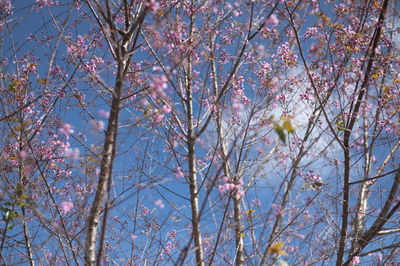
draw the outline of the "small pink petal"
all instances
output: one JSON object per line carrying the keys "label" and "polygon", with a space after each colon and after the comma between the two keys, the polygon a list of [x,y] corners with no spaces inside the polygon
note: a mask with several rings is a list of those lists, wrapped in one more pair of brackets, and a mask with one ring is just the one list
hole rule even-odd
{"label": "small pink petal", "polygon": [[163,114],[166,114],[171,112],[171,107],[167,105],[163,105],[162,109],[161,110]]}
{"label": "small pink petal", "polygon": [[26,151],[22,150],[19,152],[19,157],[22,159],[26,159],[28,154]]}

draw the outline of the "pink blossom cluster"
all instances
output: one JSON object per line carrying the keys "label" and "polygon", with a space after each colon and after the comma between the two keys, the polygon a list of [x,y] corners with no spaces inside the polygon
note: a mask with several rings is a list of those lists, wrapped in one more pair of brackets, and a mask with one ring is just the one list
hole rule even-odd
{"label": "pink blossom cluster", "polygon": [[128,82],[129,82],[132,87],[136,87],[139,86],[144,83],[140,74],[141,74],[141,71],[142,67],[140,63],[134,62],[131,65],[133,69],[132,70],[131,72],[128,72],[126,77]]}
{"label": "pink blossom cluster", "polygon": [[110,114],[111,113],[102,109],[101,108],[98,112],[100,116],[101,116],[105,118],[109,118]]}
{"label": "pink blossom cluster", "polygon": [[[43,142],[34,144],[34,149],[33,149],[36,155],[42,159],[52,159],[59,155],[54,153],[55,149],[54,145],[50,145],[46,144],[43,140]],[[60,143],[62,143],[61,140]]]}
{"label": "pink blossom cluster", "polygon": [[233,114],[230,121],[232,125],[242,126],[240,125],[242,125],[242,121],[240,117],[236,114]]}
{"label": "pink blossom cluster", "polygon": [[73,209],[74,205],[71,201],[63,201],[61,204],[61,210],[63,214],[64,215],[65,215]]}
{"label": "pink blossom cluster", "polygon": [[317,28],[315,27],[309,27],[304,35],[304,38],[307,38],[315,36],[317,33]]}
{"label": "pink blossom cluster", "polygon": [[85,43],[85,42],[84,38],[80,35],[77,36],[77,41],[74,43],[69,44],[67,48],[67,53],[73,57],[74,58],[79,58],[77,57],[83,58],[88,53],[87,51],[88,47]]}
{"label": "pink blossom cluster", "polygon": [[157,199],[159,200],[156,200],[154,204],[160,208],[161,209],[165,208],[165,206],[162,200],[161,199]]}
{"label": "pink blossom cluster", "polygon": [[[224,42],[225,45],[229,45],[233,43],[233,38],[231,38],[231,36],[227,34],[222,34],[221,37]],[[227,60],[226,63],[228,62]]]}
{"label": "pink blossom cluster", "polygon": [[75,193],[77,193],[78,198],[82,200],[88,195],[93,193],[93,186],[86,184],[79,184],[75,185],[74,183],[74,189]]}
{"label": "pink blossom cluster", "polygon": [[160,7],[159,2],[158,4],[157,0],[147,0],[146,2],[146,6],[149,7],[151,12],[156,12]]}
{"label": "pink blossom cluster", "polygon": [[229,60],[229,56],[227,52],[222,51],[221,53],[220,51],[220,53],[219,63],[222,65],[226,64],[230,62]]}
{"label": "pink blossom cluster", "polygon": [[232,110],[236,113],[244,109],[244,106],[250,103],[250,99],[248,99],[245,95],[243,88],[244,79],[243,76],[239,76],[234,80],[232,85],[235,89],[232,94]]}
{"label": "pink blossom cluster", "polygon": [[262,35],[265,39],[269,40],[278,39],[279,37],[279,32],[276,27],[271,27],[273,28],[268,27],[264,27],[262,30]]}
{"label": "pink blossom cluster", "polygon": [[308,170],[308,172],[306,173],[303,172],[303,170],[298,170],[297,172],[299,176],[303,177],[303,179],[307,182],[312,183],[310,184],[319,183],[323,183],[323,181],[319,173],[314,173],[314,171],[312,170]]}
{"label": "pink blossom cluster", "polygon": [[271,210],[272,210],[274,215],[283,215],[284,212],[280,205],[276,204],[272,203],[274,204],[271,204]]}
{"label": "pink blossom cluster", "polygon": [[[25,92],[26,85],[28,84],[28,73],[25,72],[19,76],[13,75],[10,80],[11,80],[14,86],[13,89],[14,89],[15,97],[18,102],[19,106],[20,106],[24,105],[26,101]],[[0,89],[1,92],[4,89]]]}
{"label": "pink blossom cluster", "polygon": [[238,112],[242,110],[243,110],[244,107],[240,100],[241,99],[235,98],[234,98],[232,102],[232,109],[234,112]]}
{"label": "pink blossom cluster", "polygon": [[141,205],[142,214],[145,215],[150,212],[149,208],[148,210],[144,205]]}
{"label": "pink blossom cluster", "polygon": [[47,260],[47,261],[51,261],[53,255],[51,251],[47,250],[45,246],[43,249],[43,253],[44,253]]}
{"label": "pink blossom cluster", "polygon": [[279,22],[279,20],[277,16],[275,15],[277,14],[271,14],[271,16],[270,17],[266,19],[265,23],[266,25],[270,25],[277,26]]}
{"label": "pink blossom cluster", "polygon": [[217,113],[217,109],[215,104],[210,104],[208,100],[206,99],[203,104],[203,106],[204,106],[211,112],[215,114]]}
{"label": "pink blossom cluster", "polygon": [[95,132],[100,131],[104,131],[105,129],[105,125],[103,121],[92,120],[89,122],[92,128]]}
{"label": "pink blossom cluster", "polygon": [[80,10],[81,6],[81,0],[76,0],[75,3],[75,8],[78,10]]}
{"label": "pink blossom cluster", "polygon": [[154,124],[158,124],[162,122],[164,118],[164,116],[172,111],[171,107],[167,104],[164,104],[160,110],[157,109],[153,110],[152,115],[152,121]]}
{"label": "pink blossom cluster", "polygon": [[19,157],[23,160],[27,158],[28,157],[28,153],[24,150],[21,150],[18,155],[19,155]]}
{"label": "pink blossom cluster", "polygon": [[360,257],[358,256],[354,256],[351,262],[351,265],[358,265],[360,262]]}
{"label": "pink blossom cluster", "polygon": [[270,64],[266,62],[262,62],[261,65],[261,67],[257,75],[260,78],[265,77],[265,75],[266,75],[272,71],[272,68]]}
{"label": "pink blossom cluster", "polygon": [[292,50],[291,52],[290,46],[287,42],[277,49],[277,54],[280,59],[285,62],[286,65],[290,67],[291,66],[293,66],[297,65],[297,55],[294,54]]}
{"label": "pink blossom cluster", "polygon": [[172,231],[168,233],[168,237],[173,238],[171,239],[175,239],[177,237],[177,233],[176,230],[172,230]]}
{"label": "pink blossom cluster", "polygon": [[[12,9],[12,6],[11,1],[7,0],[0,0],[0,8],[4,13],[4,15],[12,15],[12,13],[13,13],[11,9]],[[4,22],[1,19],[2,19],[1,17],[0,21],[0,22]]]}
{"label": "pink blossom cluster", "polygon": [[157,50],[163,48],[165,44],[165,37],[158,31],[152,28],[148,27],[147,31],[151,33],[151,35],[150,35],[152,40],[153,48]]}
{"label": "pink blossom cluster", "polygon": [[151,97],[155,98],[160,97],[165,97],[166,95],[164,91],[167,87],[168,78],[164,75],[154,75],[150,84],[150,93]]}
{"label": "pink blossom cluster", "polygon": [[54,65],[50,72],[53,76],[57,76],[68,77],[68,74],[63,71],[61,67],[56,64],[54,64]]}
{"label": "pink blossom cluster", "polygon": [[232,192],[237,193],[239,197],[243,197],[244,193],[243,189],[242,191],[243,181],[241,180],[237,181],[236,184],[232,182],[230,182],[228,177],[227,176],[223,176],[221,179],[221,182],[225,184],[221,185],[220,184],[218,188],[220,193],[224,193],[226,191],[227,193]]}
{"label": "pink blossom cluster", "polygon": [[115,21],[118,21],[116,22],[120,24],[124,23],[125,19],[125,17],[123,14],[122,16],[118,14],[116,14],[115,19]]}
{"label": "pink blossom cluster", "polygon": [[[32,59],[25,58],[21,60],[20,61],[21,65],[22,63],[21,70],[27,74],[30,73],[37,74],[37,65],[36,58],[34,57],[30,58]],[[39,78],[39,76],[36,77]]]}
{"label": "pink blossom cluster", "polygon": [[[172,24],[170,29],[163,32],[164,38],[169,42],[171,46],[169,46],[169,51],[173,51],[170,49],[178,48],[175,46],[180,44],[179,48],[181,52],[185,52],[186,47],[188,46],[180,45],[181,44],[185,37],[186,27],[187,29],[187,25],[184,21],[177,20],[176,22]],[[163,38],[163,36],[160,37]]]}
{"label": "pink blossom cluster", "polygon": [[311,0],[311,9],[310,14],[316,14],[319,10],[319,1],[315,0]]}
{"label": "pink blossom cluster", "polygon": [[67,123],[65,123],[62,128],[59,129],[59,132],[64,135],[65,135],[67,140],[69,139],[69,135],[73,134],[74,132],[74,130],[73,130],[71,125]]}
{"label": "pink blossom cluster", "polygon": [[159,111],[158,110],[154,110],[153,113],[153,120],[152,120],[154,124],[158,124],[162,122],[164,118],[163,114],[159,113]]}
{"label": "pink blossom cluster", "polygon": [[287,101],[288,97],[288,95],[284,93],[277,95],[275,98],[276,101],[281,101],[279,102],[285,103]]}
{"label": "pink blossom cluster", "polygon": [[98,66],[99,65],[103,64],[104,62],[102,58],[95,56],[94,57],[90,62],[85,63],[85,69],[92,73],[93,74],[95,74]]}
{"label": "pink blossom cluster", "polygon": [[102,48],[104,47],[104,40],[103,35],[100,31],[100,33],[96,34],[90,42],[89,47],[89,49]]}
{"label": "pink blossom cluster", "polygon": [[251,204],[253,205],[251,206],[257,207],[261,206],[261,201],[258,199],[254,199],[256,200],[252,200]]}
{"label": "pink blossom cluster", "polygon": [[175,248],[175,244],[174,246],[170,241],[167,243],[167,245],[164,249],[165,254],[170,254],[170,252]]}
{"label": "pink blossom cluster", "polygon": [[[300,95],[300,100],[304,101],[309,102],[312,100],[312,96],[310,92],[310,89],[312,88],[307,87],[305,91],[303,92],[305,93],[300,92],[299,97]],[[337,106],[336,106],[337,108],[339,107]]]}
{"label": "pink blossom cluster", "polygon": [[52,1],[54,0],[36,0],[36,4],[37,3],[39,8],[43,8],[41,7],[46,6],[58,5],[58,1],[54,2]]}
{"label": "pink blossom cluster", "polygon": [[166,104],[161,108],[161,112],[164,114],[167,114],[171,112],[172,111],[170,106],[167,104]]}
{"label": "pink blossom cluster", "polygon": [[184,177],[184,174],[181,168],[181,167],[178,166],[175,171],[175,178]]}
{"label": "pink blossom cluster", "polygon": [[226,5],[227,10],[233,11],[232,12],[232,14],[236,17],[237,17],[243,14],[242,10],[241,10],[239,2],[235,2],[234,4],[234,8],[229,2]]}
{"label": "pink blossom cluster", "polygon": [[369,254],[369,256],[374,257],[375,257],[379,265],[380,265],[380,262],[381,264],[383,258],[383,254],[381,253],[371,253],[373,254]]}

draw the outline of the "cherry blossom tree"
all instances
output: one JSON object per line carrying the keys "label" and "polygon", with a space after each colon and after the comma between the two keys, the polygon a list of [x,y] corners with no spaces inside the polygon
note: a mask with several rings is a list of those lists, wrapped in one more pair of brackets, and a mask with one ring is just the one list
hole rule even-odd
{"label": "cherry blossom tree", "polygon": [[0,196],[0,259],[2,264],[67,264],[80,265],[193,264],[280,265],[317,264],[356,265],[362,263],[393,265],[399,260],[399,234],[400,179],[399,160],[399,33],[398,1],[320,1],[312,0],[282,1],[278,0],[262,1],[88,0],[62,1],[44,0],[15,2],[0,0],[1,63],[0,94],[0,167],[1,171]]}

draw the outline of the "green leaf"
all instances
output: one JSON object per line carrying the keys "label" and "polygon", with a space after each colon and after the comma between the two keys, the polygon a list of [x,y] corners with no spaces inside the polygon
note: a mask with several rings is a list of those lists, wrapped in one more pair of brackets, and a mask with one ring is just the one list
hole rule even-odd
{"label": "green leaf", "polygon": [[14,92],[16,92],[16,88],[14,83],[11,83],[7,86]]}

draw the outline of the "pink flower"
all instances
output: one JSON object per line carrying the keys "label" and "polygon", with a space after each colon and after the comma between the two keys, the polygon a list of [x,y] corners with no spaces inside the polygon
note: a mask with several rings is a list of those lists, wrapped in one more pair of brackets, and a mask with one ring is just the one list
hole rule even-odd
{"label": "pink flower", "polygon": [[74,206],[74,204],[70,201],[66,202],[68,201],[63,201],[61,204],[61,208],[64,214],[64,215],[69,212],[71,211]]}
{"label": "pink flower", "polygon": [[225,186],[219,185],[219,187],[218,188],[220,193],[224,193],[225,189]]}
{"label": "pink flower", "polygon": [[168,241],[167,246],[164,250],[164,251],[166,254],[170,254],[171,250],[173,250],[175,248],[175,244],[174,246],[170,241],[169,243]]}
{"label": "pink flower", "polygon": [[133,234],[131,236],[132,241],[136,241],[135,240],[137,237],[137,235]]}
{"label": "pink flower", "polygon": [[142,214],[145,215],[150,212],[149,211],[144,205],[141,206],[142,210]]}
{"label": "pink flower", "polygon": [[266,20],[266,24],[269,25],[274,25],[274,26],[278,25],[279,21],[278,17],[274,14],[273,14]]}
{"label": "pink flower", "polygon": [[224,183],[227,183],[229,179],[228,176],[225,175],[221,177],[221,181]]}
{"label": "pink flower", "polygon": [[307,38],[312,36],[316,34],[317,32],[317,28],[315,27],[309,27],[304,35],[304,38]]}
{"label": "pink flower", "polygon": [[105,118],[109,118],[110,114],[110,113],[102,109],[100,109],[98,113],[99,113],[99,115]]}
{"label": "pink flower", "polygon": [[292,66],[297,65],[297,55],[294,54],[293,51],[291,51],[289,43],[285,42],[287,43],[284,44],[280,47],[278,47],[277,52],[277,56],[289,66]]}
{"label": "pink flower", "polygon": [[87,63],[86,62],[85,67],[88,71],[92,73],[96,73],[96,65],[92,63]]}
{"label": "pink flower", "polygon": [[168,80],[166,76],[164,75],[158,76],[160,75],[155,75],[157,76],[154,76],[151,83],[150,82],[151,96],[154,98],[158,96],[160,97],[164,97],[166,96],[164,90],[165,89],[167,88],[167,82]]}
{"label": "pink flower", "polygon": [[150,7],[150,11],[152,12],[156,12],[159,8],[160,7],[159,3],[155,0],[149,0],[146,2],[146,6],[149,7]]}
{"label": "pink flower", "polygon": [[176,170],[175,178],[184,177],[184,175],[182,171],[181,167],[177,167]]}
{"label": "pink flower", "polygon": [[163,200],[159,199],[155,202],[155,206],[156,205],[161,209],[163,209],[165,206],[162,201]]}
{"label": "pink flower", "polygon": [[235,188],[235,184],[231,183],[227,183],[224,185],[225,189],[225,190],[230,191],[234,190]]}
{"label": "pink flower", "polygon": [[244,195],[244,191],[240,190],[237,190],[237,194],[239,198],[242,198]]}
{"label": "pink flower", "polygon": [[4,10],[5,15],[13,14],[12,9],[11,11],[12,6],[11,1],[7,0],[1,0],[0,3],[0,5],[2,9],[3,12]]}
{"label": "pink flower", "polygon": [[162,122],[163,118],[164,118],[162,114],[157,113],[153,118],[153,122],[157,124],[161,122]]}
{"label": "pink flower", "polygon": [[359,256],[355,256],[355,258],[354,256],[351,262],[351,265],[358,265],[360,262],[360,257]]}
{"label": "pink flower", "polygon": [[163,105],[162,109],[161,110],[163,114],[166,114],[171,112],[171,107],[167,105]]}
{"label": "pink flower", "polygon": [[41,8],[46,5],[51,6],[51,5],[55,5],[52,0],[36,0],[36,4],[37,3],[39,8]]}
{"label": "pink flower", "polygon": [[22,159],[26,159],[28,154],[26,151],[22,150],[19,152],[19,157]]}
{"label": "pink flower", "polygon": [[94,56],[94,60],[93,58],[89,64],[89,62],[85,64],[85,68],[90,72],[93,74],[95,74],[97,69],[97,66],[104,63],[103,59],[99,57]]}
{"label": "pink flower", "polygon": [[64,124],[62,128],[59,129],[59,132],[62,134],[64,134],[68,136],[69,135],[74,133],[74,130],[73,130],[71,125],[67,123],[68,124]]}
{"label": "pink flower", "polygon": [[80,0],[77,0],[75,4],[75,8],[78,10],[80,10],[81,6]]}
{"label": "pink flower", "polygon": [[82,58],[88,53],[87,50],[88,46],[85,43],[85,41],[83,37],[79,35],[77,36],[78,40],[74,43],[72,43],[67,46],[67,53],[71,55],[74,58],[80,57]]}
{"label": "pink flower", "polygon": [[105,122],[101,121],[92,120],[89,122],[92,127],[93,130],[99,131],[103,131],[104,129],[104,123]]}

